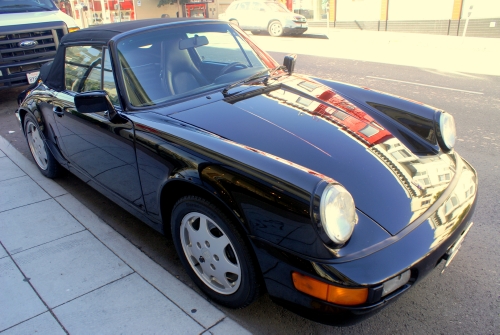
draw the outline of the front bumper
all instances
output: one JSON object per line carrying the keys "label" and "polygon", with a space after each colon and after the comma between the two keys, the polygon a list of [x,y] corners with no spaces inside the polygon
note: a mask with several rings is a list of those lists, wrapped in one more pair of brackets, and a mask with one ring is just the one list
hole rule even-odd
{"label": "front bumper", "polygon": [[298,24],[300,25],[292,26],[287,26],[283,27],[283,30],[284,34],[301,34],[308,30],[307,24]]}
{"label": "front bumper", "polygon": [[[340,259],[323,260],[311,259],[262,240],[253,240],[268,292],[272,299],[298,314],[315,321],[327,324],[346,325],[358,322],[382,309],[397,298],[434,269],[444,259],[448,259],[448,252],[453,250],[456,244],[460,243],[471,224],[471,220],[477,200],[477,191],[460,205],[450,212],[447,206],[448,200],[461,190],[461,183],[472,179],[477,189],[477,177],[473,168],[465,162],[461,166],[466,173],[462,173],[453,191],[435,212],[399,239],[397,235],[389,237],[396,241],[375,252],[353,259],[344,260]],[[361,305],[348,307],[333,304],[310,296],[295,289],[292,279],[292,272],[297,272],[329,284],[345,287],[367,287],[369,291],[367,302]],[[410,280],[388,295],[382,297],[383,283],[408,270],[410,271]]]}

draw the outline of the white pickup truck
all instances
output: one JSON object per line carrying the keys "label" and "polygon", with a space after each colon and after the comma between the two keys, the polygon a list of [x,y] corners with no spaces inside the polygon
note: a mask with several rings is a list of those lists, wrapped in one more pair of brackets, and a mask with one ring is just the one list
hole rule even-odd
{"label": "white pickup truck", "polygon": [[37,79],[40,69],[43,64],[52,60],[55,54],[62,36],[79,29],[74,19],[60,11],[52,0],[0,0],[0,90],[17,86],[22,86],[33,83]]}

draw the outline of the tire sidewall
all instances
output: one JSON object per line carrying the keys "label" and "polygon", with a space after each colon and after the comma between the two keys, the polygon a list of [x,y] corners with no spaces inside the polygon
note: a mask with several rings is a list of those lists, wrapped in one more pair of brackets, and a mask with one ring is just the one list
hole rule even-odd
{"label": "tire sidewall", "polygon": [[[275,20],[270,23],[268,29],[269,34],[274,37],[279,37],[283,35],[283,27],[281,23],[281,22]],[[281,33],[279,34],[273,34],[272,29],[273,25],[275,25],[277,24],[281,26]]]}
{"label": "tire sidewall", "polygon": [[[254,293],[257,282],[255,271],[250,271],[253,265],[249,259],[249,253],[242,238],[235,228],[231,226],[231,223],[223,214],[207,201],[196,197],[185,197],[178,201],[172,212],[171,223],[172,236],[175,247],[181,262],[191,278],[204,293],[213,300],[223,305],[233,308],[240,308],[249,304],[254,298]],[[181,244],[180,231],[181,222],[184,217],[191,212],[197,212],[207,216],[219,226],[230,240],[239,261],[241,270],[241,279],[240,286],[236,292],[229,295],[225,295],[215,292],[203,282],[192,268],[190,263],[187,259]]]}
{"label": "tire sidewall", "polygon": [[[45,176],[49,178],[54,178],[58,173],[58,164],[54,157],[48,148],[45,142],[45,138],[43,133],[40,128],[34,116],[33,117],[30,113],[26,113],[23,120],[23,129],[24,135],[28,145],[30,152],[33,157],[35,164],[41,173]],[[47,159],[47,169],[42,169],[38,164],[31,149],[29,141],[27,132],[29,123],[32,123],[37,129],[44,144],[44,150],[46,151]]]}

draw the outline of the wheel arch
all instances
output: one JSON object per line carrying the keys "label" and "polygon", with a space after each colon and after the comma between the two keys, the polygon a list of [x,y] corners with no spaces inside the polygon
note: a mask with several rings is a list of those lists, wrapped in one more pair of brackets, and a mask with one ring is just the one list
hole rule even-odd
{"label": "wheel arch", "polygon": [[284,22],[280,19],[277,18],[273,18],[269,20],[267,25],[267,29],[269,29],[269,28],[271,24],[271,23],[276,22],[280,23],[282,26],[283,28],[284,26]]}
{"label": "wheel arch", "polygon": [[[241,230],[246,237],[247,230],[245,227],[243,214],[234,206],[228,205],[226,201],[222,200],[220,196],[221,191],[211,187],[210,191],[203,185],[198,184],[181,179],[175,179],[171,180],[164,184],[160,193],[160,207],[163,224],[164,233],[169,235],[170,229],[170,219],[173,208],[178,200],[185,196],[191,195],[203,198],[211,202],[221,210],[228,218],[237,223],[237,228]],[[227,197],[231,197],[226,193]]]}
{"label": "wheel arch", "polygon": [[[230,220],[235,223],[235,227],[241,234],[247,245],[253,259],[254,263],[257,267],[258,275],[263,285],[264,279],[254,246],[247,234],[247,230],[245,227],[245,220],[242,213],[236,208],[228,204],[218,196],[221,191],[216,189],[209,190],[205,187],[201,185],[180,179],[175,179],[168,182],[164,185],[160,194],[160,207],[164,233],[167,236],[171,237],[171,222],[170,218],[174,207],[178,200],[186,196],[197,196],[207,200],[215,205]],[[260,286],[265,290],[265,285]]]}
{"label": "wheel arch", "polygon": [[19,108],[18,112],[19,116],[19,119],[21,124],[21,128],[23,131],[24,133],[24,123],[25,117],[28,112],[27,110],[23,108]]}

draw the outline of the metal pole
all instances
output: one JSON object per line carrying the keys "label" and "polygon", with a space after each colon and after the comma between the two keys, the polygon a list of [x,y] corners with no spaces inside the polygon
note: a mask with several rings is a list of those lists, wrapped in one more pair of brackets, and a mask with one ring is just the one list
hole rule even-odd
{"label": "metal pole", "polygon": [[471,15],[473,9],[473,5],[471,5],[469,9],[468,16],[467,16],[465,25],[462,37],[463,38],[465,37],[469,21],[469,19]]}
{"label": "metal pole", "polygon": [[328,0],[326,4],[327,16],[327,31],[326,35],[329,36],[329,28],[330,24],[329,26],[330,18],[330,12],[329,8],[330,6],[329,4],[330,0]]}

